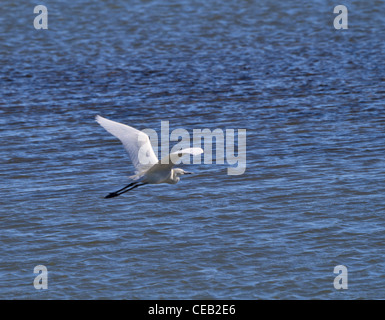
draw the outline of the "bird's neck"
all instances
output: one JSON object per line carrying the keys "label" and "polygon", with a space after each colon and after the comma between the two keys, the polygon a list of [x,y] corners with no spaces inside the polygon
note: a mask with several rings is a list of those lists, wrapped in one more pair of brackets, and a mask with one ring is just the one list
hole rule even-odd
{"label": "bird's neck", "polygon": [[177,173],[177,170],[176,172],[173,168],[171,171],[171,178],[170,176],[172,183],[177,183],[180,179]]}

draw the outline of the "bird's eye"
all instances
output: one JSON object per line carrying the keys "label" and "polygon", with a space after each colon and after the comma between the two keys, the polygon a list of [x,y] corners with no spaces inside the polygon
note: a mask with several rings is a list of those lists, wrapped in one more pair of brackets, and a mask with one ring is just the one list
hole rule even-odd
{"label": "bird's eye", "polygon": [[182,153],[178,153],[178,157],[182,157]]}

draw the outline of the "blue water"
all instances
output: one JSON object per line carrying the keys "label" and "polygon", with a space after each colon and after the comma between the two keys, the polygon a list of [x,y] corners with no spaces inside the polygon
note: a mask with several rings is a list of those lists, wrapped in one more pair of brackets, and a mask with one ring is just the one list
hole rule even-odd
{"label": "blue water", "polygon": [[[385,299],[385,226],[384,177],[385,132],[384,1],[343,1],[348,10],[348,30],[334,30],[334,1],[188,1],[84,1],[48,1],[48,30],[35,30],[33,25],[35,1],[17,2],[2,0],[0,19],[0,159],[1,163],[0,232],[0,299]],[[190,164],[182,167],[195,173],[175,185],[143,186],[114,199],[104,199],[105,195],[126,185],[133,168],[120,143],[93,120],[96,114],[142,129],[151,128],[160,131],[162,121],[169,121],[171,129],[247,129],[247,167],[244,175],[227,175],[228,164]],[[33,269],[42,264],[48,269],[48,289],[35,290]],[[348,289],[334,289],[334,269],[336,265],[345,265],[348,271]]]}

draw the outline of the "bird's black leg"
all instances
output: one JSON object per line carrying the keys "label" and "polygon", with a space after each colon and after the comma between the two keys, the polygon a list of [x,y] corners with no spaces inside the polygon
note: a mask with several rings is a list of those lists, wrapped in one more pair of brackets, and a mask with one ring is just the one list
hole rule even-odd
{"label": "bird's black leg", "polygon": [[111,198],[119,195],[119,192],[123,191],[123,190],[132,186],[138,183],[139,182],[133,182],[120,189],[114,192],[109,193],[105,198]]}
{"label": "bird's black leg", "polygon": [[140,186],[147,184],[148,183],[139,183],[135,185],[130,188],[123,191],[118,194],[119,195],[123,194],[124,193]]}
{"label": "bird's black leg", "polygon": [[135,188],[146,184],[147,183],[134,182],[114,192],[108,194],[105,198],[110,198],[118,196],[122,194]]}

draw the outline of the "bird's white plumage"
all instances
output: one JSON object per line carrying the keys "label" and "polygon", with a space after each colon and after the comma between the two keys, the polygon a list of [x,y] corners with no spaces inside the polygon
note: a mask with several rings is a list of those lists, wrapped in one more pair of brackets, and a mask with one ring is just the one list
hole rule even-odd
{"label": "bird's white plumage", "polygon": [[150,142],[149,137],[145,133],[134,128],[130,126],[119,123],[102,117],[98,115],[96,117],[96,121],[105,129],[120,140],[128,154],[136,170],[137,174],[147,171],[150,167],[158,162],[158,159],[154,152]]}
{"label": "bird's white plumage", "polygon": [[186,148],[171,153],[168,155],[162,158],[158,163],[158,164],[169,165],[171,168],[177,160],[184,155],[193,155],[193,156],[201,154],[204,151],[200,148]]}
{"label": "bird's white plumage", "polygon": [[131,160],[136,170],[136,175],[131,177],[139,182],[131,183],[126,187],[116,192],[110,193],[106,198],[114,197],[143,184],[176,183],[180,180],[179,175],[190,173],[178,168],[173,169],[173,166],[177,159],[186,154],[193,155],[198,155],[204,152],[201,148],[187,148],[171,153],[159,161],[152,148],[149,138],[145,133],[134,128],[102,117],[97,114],[96,120],[102,127],[121,141]]}

